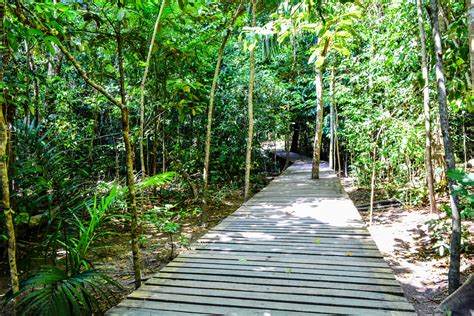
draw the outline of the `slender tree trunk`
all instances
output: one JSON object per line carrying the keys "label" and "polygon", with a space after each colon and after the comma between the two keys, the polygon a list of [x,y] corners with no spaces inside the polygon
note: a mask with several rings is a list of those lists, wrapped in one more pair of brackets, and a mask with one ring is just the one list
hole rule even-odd
{"label": "slender tree trunk", "polygon": [[145,164],[143,140],[144,136],[144,113],[145,85],[149,69],[151,57],[156,36],[164,7],[166,3],[166,0],[162,0],[161,6],[155,23],[153,32],[152,37],[150,43],[144,71],[142,79],[140,86],[140,119],[139,138],[141,175],[144,178],[146,174],[146,168]]}
{"label": "slender tree trunk", "polygon": [[221,45],[219,49],[217,61],[215,67],[214,75],[210,93],[210,97],[208,109],[207,126],[206,136],[204,165],[203,176],[202,221],[204,225],[207,220],[207,210],[209,173],[210,156],[211,142],[211,136],[213,113],[214,108],[215,94],[217,87],[221,63],[223,58],[225,47],[231,32],[233,24],[234,24],[243,7],[243,1],[241,1],[233,17],[228,26],[222,39]]}
{"label": "slender tree trunk", "polygon": [[335,102],[334,102],[335,122],[334,134],[336,150],[338,166],[338,177],[341,177],[341,173],[342,167],[341,163],[340,150],[339,142],[338,137],[338,117],[337,106]]}
{"label": "slender tree trunk", "polygon": [[[285,170],[288,168],[290,160],[290,140],[291,126],[289,121],[287,133],[286,131],[285,135],[285,152],[286,150],[285,164],[283,170]],[[286,109],[289,116],[290,111],[290,107],[288,103]]]}
{"label": "slender tree trunk", "polygon": [[467,152],[467,137],[465,123],[465,113],[463,113],[463,121],[462,125],[463,137],[463,146],[464,164],[464,171],[467,172],[468,163]]}
{"label": "slender tree trunk", "polygon": [[[439,29],[438,13],[437,0],[431,0],[431,20],[433,29],[433,33],[436,61],[436,72],[440,120],[445,153],[446,168],[448,172],[455,169],[455,159],[452,147],[449,131],[449,119],[447,105],[446,85],[443,62],[443,57],[441,37]],[[448,186],[450,194],[450,201],[452,213],[452,234],[450,244],[450,262],[448,275],[449,293],[453,292],[460,286],[460,253],[461,231],[461,224],[460,215],[458,207],[458,198],[453,192],[454,182],[448,176]]]}
{"label": "slender tree trunk", "polygon": [[166,152],[165,131],[165,120],[163,117],[162,136],[162,171],[163,173],[166,172],[167,168],[166,167],[167,159]]}
{"label": "slender tree trunk", "polygon": [[330,168],[335,170],[335,157],[334,152],[335,148],[334,127],[334,118],[335,96],[334,86],[335,76],[335,67],[333,64],[331,74],[330,91],[331,95],[330,112],[330,139],[329,160],[329,166]]}
{"label": "slender tree trunk", "polygon": [[[136,200],[136,194],[134,186],[134,173],[133,152],[130,139],[130,132],[129,113],[127,105],[125,85],[125,77],[123,63],[123,43],[120,28],[117,33],[117,56],[119,69],[120,79],[121,111],[122,127],[122,131],[126,154],[127,180],[129,204],[131,220],[131,241],[133,261],[133,265],[135,280],[135,288],[139,288],[141,285],[141,267],[138,235],[139,229],[138,216]],[[121,4],[119,1],[119,7]]]}
{"label": "slender tree trunk", "polygon": [[315,82],[317,101],[316,121],[315,128],[315,133],[313,146],[314,150],[313,152],[312,169],[312,179],[319,179],[320,159],[321,145],[322,135],[323,113],[323,94],[322,90],[323,86],[322,77],[322,72],[320,67],[315,67]]}
{"label": "slender tree trunk", "polygon": [[421,69],[424,82],[423,93],[423,102],[425,122],[425,158],[426,178],[428,187],[430,207],[430,212],[436,212],[437,210],[434,187],[433,170],[431,152],[431,129],[429,97],[429,80],[427,60],[426,41],[426,37],[424,29],[423,14],[421,0],[416,0],[418,17],[419,30],[420,34],[421,50],[422,62]]}
{"label": "slender tree trunk", "polygon": [[469,48],[470,56],[471,76],[471,97],[472,97],[474,89],[474,0],[466,0],[466,5],[468,12],[468,17],[469,39]]}
{"label": "slender tree trunk", "polygon": [[373,218],[373,207],[375,196],[375,187],[376,169],[377,147],[378,141],[382,132],[384,127],[384,123],[383,122],[377,133],[376,138],[374,142],[373,157],[372,173],[371,180],[371,192],[370,196],[369,215],[369,225],[372,226]]}
{"label": "slender tree trunk", "polygon": [[38,80],[35,73],[36,73],[36,64],[35,66],[33,55],[31,51],[31,47],[29,46],[27,41],[25,41],[25,47],[27,55],[27,64],[30,71],[33,76],[33,89],[34,99],[35,119],[34,126],[37,127],[39,123],[40,118],[39,105],[40,107],[39,96],[39,87]]}
{"label": "slender tree trunk", "polygon": [[[0,96],[0,102],[2,106],[0,110],[0,166],[1,190],[0,208],[5,217],[6,230],[8,238],[8,252],[11,286],[13,293],[19,292],[19,284],[16,253],[16,240],[14,223],[13,218],[13,211],[10,204],[10,185],[8,167],[8,163],[9,159],[7,150],[8,146],[8,127],[8,104],[7,98],[8,92],[7,88],[2,88]],[[0,82],[4,82],[4,67],[9,63],[9,51],[6,38],[6,31],[4,27],[4,23],[6,18],[4,1],[0,1],[0,28],[3,32],[0,35],[0,49],[2,53],[3,64],[0,68]]]}
{"label": "slender tree trunk", "polygon": [[159,125],[159,121],[160,117],[157,117],[155,122],[154,125],[154,132],[152,152],[153,152],[152,157],[153,157],[152,170],[153,175],[156,175],[157,171],[158,153],[158,145]]}
{"label": "slender tree trunk", "polygon": [[[253,93],[254,89],[255,69],[255,53],[254,55],[256,41],[250,45],[250,77],[249,81],[248,102],[248,120],[249,124],[246,155],[245,183],[244,192],[244,199],[246,202],[249,198],[250,180],[251,158],[252,146],[254,123],[253,114]],[[252,27],[256,27],[256,0],[252,0]]]}

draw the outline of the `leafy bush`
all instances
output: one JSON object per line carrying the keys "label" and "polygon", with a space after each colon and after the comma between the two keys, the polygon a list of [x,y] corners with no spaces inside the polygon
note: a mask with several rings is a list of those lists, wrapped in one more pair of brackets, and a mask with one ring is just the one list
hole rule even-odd
{"label": "leafy bush", "polygon": [[[454,192],[458,197],[460,203],[459,208],[462,221],[472,221],[474,214],[474,195],[473,191],[474,187],[474,173],[466,173],[460,170],[453,170],[448,172],[449,178],[455,181]],[[445,203],[441,206],[441,210],[445,213],[445,216],[441,218],[431,220],[427,222],[429,229],[429,236],[433,242],[433,245],[441,257],[442,256],[449,254],[449,242],[451,234],[451,221],[452,211],[449,205]],[[464,224],[462,226],[461,243],[461,252],[467,252],[471,251],[472,245],[472,240],[470,236],[468,225]]]}

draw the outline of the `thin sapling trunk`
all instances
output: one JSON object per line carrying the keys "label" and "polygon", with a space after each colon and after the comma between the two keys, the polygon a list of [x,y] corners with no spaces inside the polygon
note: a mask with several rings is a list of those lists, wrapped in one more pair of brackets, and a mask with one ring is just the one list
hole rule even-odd
{"label": "thin sapling trunk", "polygon": [[[254,123],[253,114],[253,96],[255,76],[255,49],[256,41],[250,45],[250,74],[248,96],[248,124],[249,122],[246,154],[245,182],[244,191],[244,199],[246,202],[249,198],[250,180],[251,158],[252,146]],[[256,0],[252,0],[252,27],[256,28]]]}

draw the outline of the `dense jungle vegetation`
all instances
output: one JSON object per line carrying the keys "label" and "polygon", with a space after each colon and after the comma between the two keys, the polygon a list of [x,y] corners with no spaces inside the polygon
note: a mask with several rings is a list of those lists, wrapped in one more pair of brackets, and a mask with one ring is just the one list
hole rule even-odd
{"label": "dense jungle vegetation", "polygon": [[371,197],[396,198],[406,206],[426,206],[441,214],[432,243],[442,255],[450,255],[449,291],[454,291],[459,285],[460,252],[469,252],[469,232],[462,227],[473,219],[473,166],[474,108],[472,92],[474,17],[472,1],[434,0],[429,1],[377,0],[225,0],[219,1],[197,0],[55,0],[51,1],[7,0],[0,2],[1,42],[0,148],[2,189],[0,227],[1,270],[11,290],[5,297],[16,302],[17,311],[58,315],[86,313],[106,309],[112,295],[123,285],[100,267],[111,246],[121,243],[129,264],[126,273],[134,276],[134,286],[139,288],[142,278],[142,249],[153,246],[156,233],[168,237],[169,258],[174,256],[174,245],[190,242],[181,234],[186,227],[210,226],[225,197],[233,195],[241,201],[266,184],[268,177],[278,174],[289,163],[269,154],[277,147],[313,157],[313,178],[318,178],[319,159],[328,161],[339,175],[355,177],[358,186],[372,189]]}

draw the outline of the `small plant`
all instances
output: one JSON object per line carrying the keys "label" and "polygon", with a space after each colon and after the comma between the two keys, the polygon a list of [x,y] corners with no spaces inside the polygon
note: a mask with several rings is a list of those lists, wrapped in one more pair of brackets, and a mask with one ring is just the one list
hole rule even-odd
{"label": "small plant", "polygon": [[170,257],[173,258],[175,254],[174,236],[178,234],[178,240],[180,244],[185,245],[190,244],[186,237],[180,234],[180,232],[182,225],[182,221],[185,219],[198,216],[200,212],[200,208],[195,208],[191,211],[184,209],[180,209],[176,210],[176,205],[167,204],[162,207],[155,207],[149,210],[144,216],[147,221],[155,225],[160,232],[167,234],[171,247]]}
{"label": "small plant", "polygon": [[[442,257],[449,254],[449,250],[450,244],[449,244],[451,233],[451,220],[449,216],[446,217],[435,219],[430,220],[425,223],[428,225],[429,232],[428,235],[432,242],[433,248],[436,249],[437,254]],[[467,225],[462,225],[461,244],[461,253],[469,253],[472,246],[472,242],[470,240],[470,236]]]}

